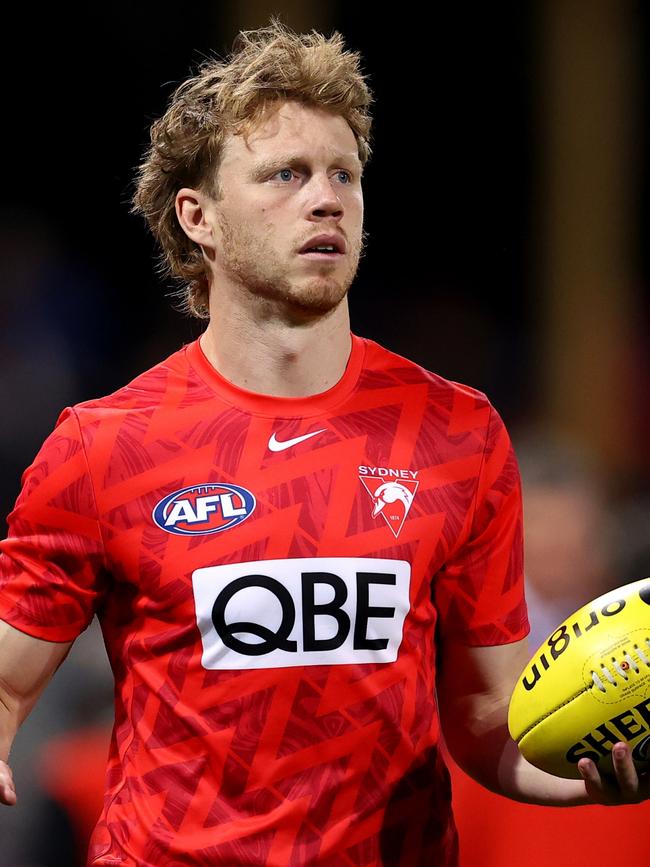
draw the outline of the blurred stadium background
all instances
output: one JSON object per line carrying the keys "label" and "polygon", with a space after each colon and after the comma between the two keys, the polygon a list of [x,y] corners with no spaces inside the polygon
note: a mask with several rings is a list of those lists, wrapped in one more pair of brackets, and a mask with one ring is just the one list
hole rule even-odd
{"label": "blurred stadium background", "polygon": [[[148,126],[162,111],[174,87],[207,55],[227,53],[238,30],[264,26],[272,13],[297,30],[341,31],[351,49],[361,50],[375,95],[374,156],[364,177],[369,245],[351,296],[354,329],[442,374],[486,391],[510,427],[522,463],[527,528],[527,568],[535,642],[568,612],[608,587],[650,574],[650,351],[647,338],[650,310],[648,126],[649,5],[638,0],[535,0],[529,2],[400,4],[394,8],[342,0],[197,2],[182,7],[140,2],[19,10],[5,33],[3,108],[5,159],[0,224],[0,504],[6,516],[18,492],[20,477],[64,406],[111,391],[199,334],[201,327],[176,313],[153,267],[153,244],[128,206],[134,169],[147,142]],[[71,848],[95,810],[111,703],[110,681],[98,631],[94,627],[81,638],[17,740],[13,758],[21,806],[0,811],[0,864],[10,867],[66,867],[75,861]],[[459,776],[459,819],[464,867],[497,867],[513,860],[500,848],[514,827],[544,837],[518,864],[583,864],[584,845],[567,856],[566,836],[597,818],[591,808],[558,820],[556,812],[523,808],[507,815]],[[628,809],[637,835],[594,864],[650,864],[646,806]]]}

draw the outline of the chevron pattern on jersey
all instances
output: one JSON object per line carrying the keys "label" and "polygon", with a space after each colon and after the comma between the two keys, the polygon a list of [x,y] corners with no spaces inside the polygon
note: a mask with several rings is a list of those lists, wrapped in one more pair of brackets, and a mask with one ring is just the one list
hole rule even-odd
{"label": "chevron pattern on jersey", "polygon": [[[521,509],[518,470],[503,423],[482,394],[438,377],[372,343],[355,337],[346,373],[333,390],[303,399],[276,399],[241,391],[220,377],[194,342],[111,396],[67,409],[27,473],[0,555],[0,617],[44,640],[71,641],[98,612],[116,681],[116,720],[108,769],[105,808],[93,840],[90,863],[97,865],[225,865],[279,867],[456,864],[456,845],[446,768],[438,752],[439,722],[435,699],[435,641],[448,635],[478,646],[515,641],[527,632],[522,586]],[[272,437],[281,444],[320,431],[278,451],[268,448]]]}

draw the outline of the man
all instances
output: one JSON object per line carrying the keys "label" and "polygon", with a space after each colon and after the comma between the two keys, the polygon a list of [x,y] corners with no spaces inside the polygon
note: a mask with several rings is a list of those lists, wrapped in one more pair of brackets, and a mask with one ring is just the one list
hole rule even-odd
{"label": "man", "polygon": [[[516,464],[502,422],[482,394],[446,381],[350,332],[346,296],[362,252],[362,171],[369,154],[370,96],[355,54],[345,53],[339,37],[297,36],[276,25],[244,35],[228,63],[211,62],[178,89],[165,116],[152,127],[152,146],[140,170],[135,202],[161,244],[169,270],[187,283],[186,307],[209,321],[202,337],[112,395],[66,410],[26,476],[0,562],[0,758],[6,760],[14,734],[75,637],[98,612],[116,681],[116,716],[103,813],[92,840],[92,865],[359,865],[456,863],[456,844],[446,769],[439,753],[440,715],[448,742],[461,763],[482,783],[517,799],[546,804],[634,801],[645,795],[625,748],[617,759],[618,787],[604,784],[590,761],[580,765],[586,782],[558,780],[526,764],[506,735],[506,712],[512,685],[527,659],[522,581],[520,493]],[[8,766],[1,764],[0,797],[8,805],[17,801]]]}

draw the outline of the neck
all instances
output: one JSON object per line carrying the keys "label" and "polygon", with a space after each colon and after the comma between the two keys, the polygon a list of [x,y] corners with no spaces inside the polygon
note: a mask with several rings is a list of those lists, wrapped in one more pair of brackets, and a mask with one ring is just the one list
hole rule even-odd
{"label": "neck", "polygon": [[344,373],[351,347],[349,315],[347,303],[345,298],[338,306],[327,314],[297,323],[270,317],[251,318],[243,315],[241,310],[213,310],[208,327],[201,338],[201,346],[209,361],[223,377],[239,387],[257,393],[281,397],[304,397],[324,392],[336,384]]}

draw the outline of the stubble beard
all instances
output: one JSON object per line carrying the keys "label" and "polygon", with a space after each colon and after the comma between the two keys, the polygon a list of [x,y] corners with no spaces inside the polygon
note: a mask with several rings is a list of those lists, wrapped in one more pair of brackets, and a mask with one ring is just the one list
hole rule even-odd
{"label": "stubble beard", "polygon": [[308,318],[323,316],[335,309],[346,296],[356,274],[363,251],[365,234],[355,242],[348,242],[346,271],[333,275],[331,265],[324,263],[312,277],[302,277],[299,282],[291,281],[288,263],[283,262],[268,235],[250,232],[244,224],[233,226],[222,213],[219,220],[221,231],[221,265],[226,274],[237,283],[251,300],[257,299],[264,307],[279,307],[285,312]]}

